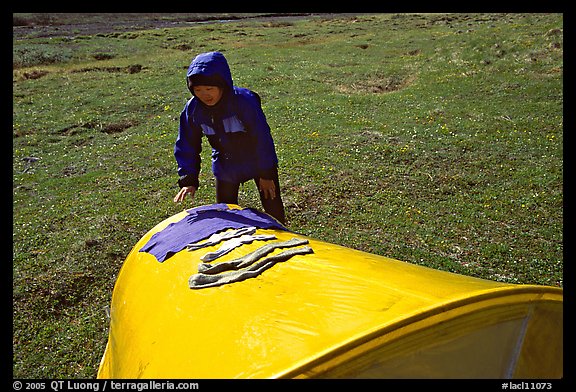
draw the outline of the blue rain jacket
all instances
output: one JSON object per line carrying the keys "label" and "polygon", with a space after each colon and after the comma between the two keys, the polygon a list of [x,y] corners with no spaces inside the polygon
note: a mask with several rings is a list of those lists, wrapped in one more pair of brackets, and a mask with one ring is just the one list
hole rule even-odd
{"label": "blue rain jacket", "polygon": [[278,161],[273,140],[268,123],[261,107],[260,96],[248,89],[234,86],[228,63],[224,56],[219,51],[199,54],[190,64],[187,74],[187,79],[193,82],[198,78],[205,78],[203,84],[207,84],[205,80],[210,80],[212,85],[217,85],[223,88],[222,99],[212,107],[205,105],[196,97],[192,97],[186,104],[180,116],[179,133],[173,150],[178,166],[179,186],[199,186],[198,178],[200,170],[201,137],[206,136],[212,148],[212,171],[217,179],[228,182],[241,183],[257,177],[273,179],[275,175]]}

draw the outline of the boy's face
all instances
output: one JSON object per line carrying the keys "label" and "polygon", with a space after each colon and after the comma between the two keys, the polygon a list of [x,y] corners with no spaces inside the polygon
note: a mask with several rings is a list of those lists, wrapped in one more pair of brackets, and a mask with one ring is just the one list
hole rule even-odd
{"label": "boy's face", "polygon": [[220,100],[223,92],[222,88],[215,86],[206,86],[200,85],[198,86],[194,86],[193,89],[194,95],[203,103],[208,106],[213,106],[217,104]]}

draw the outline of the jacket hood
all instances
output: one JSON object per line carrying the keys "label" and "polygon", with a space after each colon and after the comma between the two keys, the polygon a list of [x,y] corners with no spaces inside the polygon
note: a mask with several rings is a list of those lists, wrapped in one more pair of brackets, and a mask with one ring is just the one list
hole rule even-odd
{"label": "jacket hood", "polygon": [[227,61],[223,54],[219,52],[208,52],[197,55],[192,61],[188,69],[187,74],[188,84],[190,88],[194,84],[198,85],[203,84],[220,86],[232,90],[233,88],[233,82],[230,69]]}

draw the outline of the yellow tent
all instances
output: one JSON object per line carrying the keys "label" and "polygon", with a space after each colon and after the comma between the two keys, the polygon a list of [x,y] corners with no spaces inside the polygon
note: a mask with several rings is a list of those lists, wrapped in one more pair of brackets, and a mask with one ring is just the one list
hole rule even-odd
{"label": "yellow tent", "polygon": [[[536,378],[562,378],[563,372],[563,289],[545,286],[506,284],[435,270],[313,239],[279,228],[258,229],[251,235],[276,238],[242,243],[213,261],[206,258],[234,240],[222,240],[203,247],[180,249],[162,261],[145,247],[161,233],[172,232],[166,241],[188,233],[182,224],[195,208],[175,215],[158,224],[139,241],[128,256],[118,276],[112,296],[109,337],[98,373],[99,378]],[[275,256],[289,249],[299,249],[303,252],[277,258],[259,270],[252,265],[252,276],[229,269],[246,262],[246,257],[267,245],[295,240],[299,245],[268,250],[267,256]],[[234,205],[216,205],[220,210],[249,211]],[[202,268],[229,268],[207,275]],[[221,279],[226,274],[241,279]],[[207,245],[205,239],[194,244]],[[219,233],[234,233],[230,228]]]}

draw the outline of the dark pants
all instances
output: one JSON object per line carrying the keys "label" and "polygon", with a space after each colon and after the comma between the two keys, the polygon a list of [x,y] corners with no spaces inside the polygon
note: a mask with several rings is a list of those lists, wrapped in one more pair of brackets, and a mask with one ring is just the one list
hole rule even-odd
{"label": "dark pants", "polygon": [[[260,195],[260,199],[265,212],[272,216],[281,223],[285,225],[285,213],[283,203],[281,197],[280,186],[277,174],[274,179],[273,178],[276,188],[276,197],[273,199],[264,197],[263,193],[259,191]],[[216,178],[216,197],[217,203],[238,204],[238,196],[240,183],[232,183],[221,181]],[[257,189],[258,189],[259,178],[258,177],[254,179]]]}

